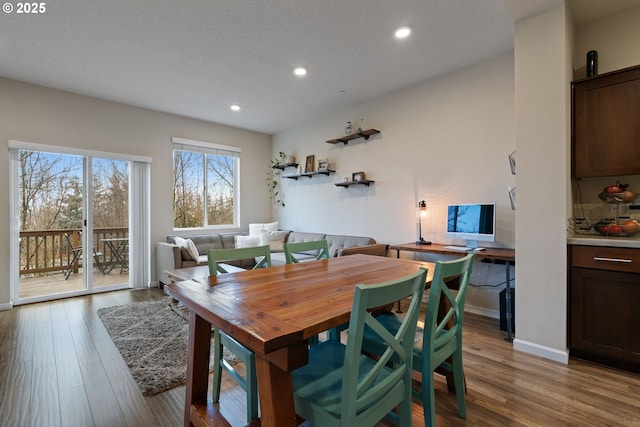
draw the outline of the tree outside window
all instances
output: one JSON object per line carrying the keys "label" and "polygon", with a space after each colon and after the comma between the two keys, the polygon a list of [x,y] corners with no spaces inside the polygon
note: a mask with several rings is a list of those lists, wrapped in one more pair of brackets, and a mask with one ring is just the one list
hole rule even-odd
{"label": "tree outside window", "polygon": [[239,158],[229,155],[204,153],[175,149],[174,154],[174,228],[192,228],[234,226],[235,222],[237,205],[236,200],[236,182]]}

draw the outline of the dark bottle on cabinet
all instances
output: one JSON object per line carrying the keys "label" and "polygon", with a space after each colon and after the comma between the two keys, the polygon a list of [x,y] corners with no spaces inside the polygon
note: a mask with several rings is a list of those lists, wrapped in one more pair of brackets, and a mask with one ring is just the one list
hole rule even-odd
{"label": "dark bottle on cabinet", "polygon": [[598,51],[592,50],[587,53],[586,59],[587,77],[592,77],[598,75]]}

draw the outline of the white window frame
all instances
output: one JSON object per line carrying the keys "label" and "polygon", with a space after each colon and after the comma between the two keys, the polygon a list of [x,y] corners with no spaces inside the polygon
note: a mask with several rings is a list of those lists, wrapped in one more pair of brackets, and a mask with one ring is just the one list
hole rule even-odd
{"label": "white window frame", "polygon": [[[172,157],[172,161],[175,161],[175,151],[185,151],[205,154],[205,160],[203,181],[206,189],[207,180],[206,155],[215,155],[230,156],[234,158],[233,169],[233,197],[234,203],[233,224],[208,225],[207,199],[205,191],[204,216],[204,224],[200,227],[176,228],[174,223],[174,231],[186,230],[209,229],[226,229],[239,227],[240,209],[240,156],[242,149],[238,147],[177,137],[172,137],[171,141],[173,145]],[[173,212],[174,206],[172,206],[172,223],[173,221]]]}

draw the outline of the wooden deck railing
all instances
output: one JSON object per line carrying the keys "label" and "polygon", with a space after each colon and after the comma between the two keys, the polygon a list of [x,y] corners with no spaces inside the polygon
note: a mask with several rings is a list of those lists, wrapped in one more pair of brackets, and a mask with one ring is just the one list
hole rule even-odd
{"label": "wooden deck railing", "polygon": [[[38,275],[67,270],[73,258],[71,249],[64,236],[67,232],[74,246],[81,246],[81,229],[60,229],[56,230],[20,231],[20,275]],[[116,227],[110,228],[98,228],[94,229],[93,241],[97,252],[101,253],[100,262],[107,263],[111,262],[114,256],[110,249],[102,240],[106,238],[128,238],[128,228]],[[93,254],[89,251],[88,255],[92,258]],[[83,258],[88,259],[85,254]]]}

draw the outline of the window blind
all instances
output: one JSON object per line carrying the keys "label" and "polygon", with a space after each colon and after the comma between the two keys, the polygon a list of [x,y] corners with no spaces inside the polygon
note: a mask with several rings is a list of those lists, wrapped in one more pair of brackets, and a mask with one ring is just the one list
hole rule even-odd
{"label": "window blind", "polygon": [[206,154],[215,154],[240,158],[241,148],[237,147],[212,143],[193,140],[183,138],[173,137],[172,142],[174,149],[179,150],[195,152]]}

